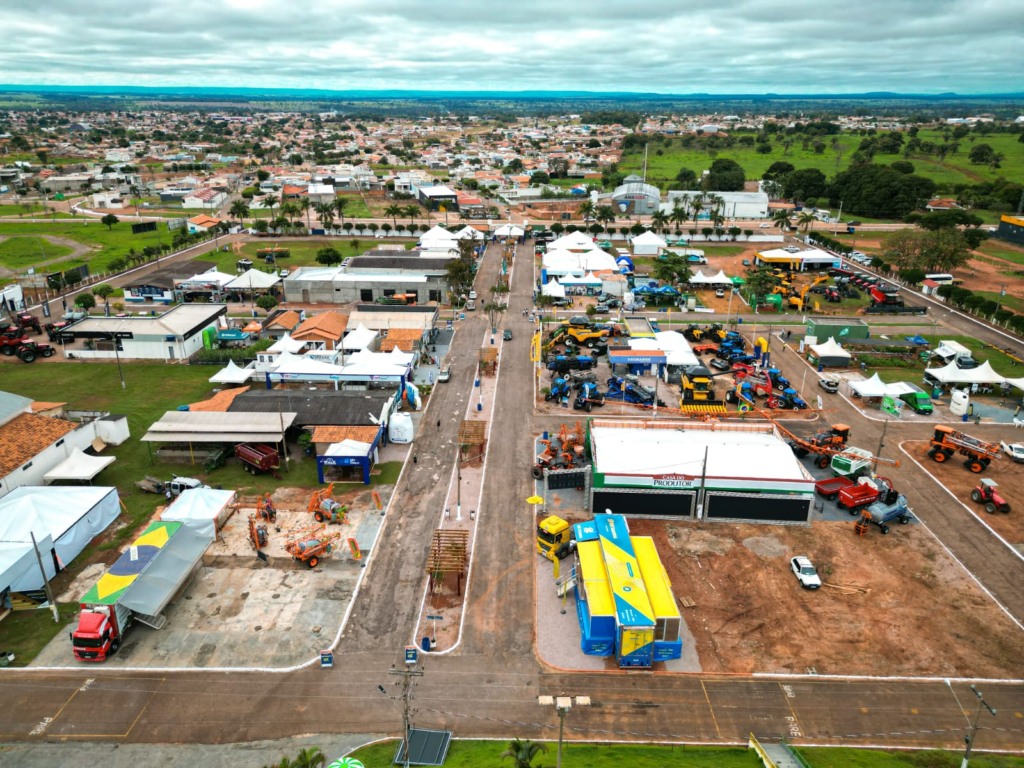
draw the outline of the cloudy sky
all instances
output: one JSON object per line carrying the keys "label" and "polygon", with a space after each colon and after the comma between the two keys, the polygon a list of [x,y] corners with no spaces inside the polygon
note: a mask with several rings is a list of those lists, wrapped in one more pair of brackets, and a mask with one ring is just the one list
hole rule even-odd
{"label": "cloudy sky", "polygon": [[211,0],[49,0],[45,3],[3,0],[0,10],[0,82],[12,84],[287,87],[336,89],[513,90],[569,90],[680,93],[839,93],[871,91],[988,93],[1024,90],[1023,3],[1018,0],[636,0]]}

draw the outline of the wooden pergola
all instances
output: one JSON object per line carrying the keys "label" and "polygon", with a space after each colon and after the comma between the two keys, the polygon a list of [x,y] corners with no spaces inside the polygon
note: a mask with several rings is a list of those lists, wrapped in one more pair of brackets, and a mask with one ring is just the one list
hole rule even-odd
{"label": "wooden pergola", "polygon": [[492,376],[496,374],[497,367],[498,351],[496,346],[487,346],[480,349],[478,359],[480,373]]}
{"label": "wooden pergola", "polygon": [[443,583],[447,574],[452,573],[456,574],[457,586],[457,594],[461,597],[461,584],[468,559],[468,544],[469,534],[468,530],[450,529],[435,529],[426,568],[429,581],[429,588],[432,592],[436,583]]}
{"label": "wooden pergola", "polygon": [[458,434],[459,456],[459,461],[467,461],[483,457],[486,451],[488,421],[482,420],[464,420],[460,426]]}

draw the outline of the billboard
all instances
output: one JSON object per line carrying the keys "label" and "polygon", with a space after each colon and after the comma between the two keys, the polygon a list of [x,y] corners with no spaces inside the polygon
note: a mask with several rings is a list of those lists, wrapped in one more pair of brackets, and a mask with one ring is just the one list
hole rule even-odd
{"label": "billboard", "polygon": [[146,222],[133,223],[131,227],[133,234],[139,234],[156,231],[156,221],[150,221]]}

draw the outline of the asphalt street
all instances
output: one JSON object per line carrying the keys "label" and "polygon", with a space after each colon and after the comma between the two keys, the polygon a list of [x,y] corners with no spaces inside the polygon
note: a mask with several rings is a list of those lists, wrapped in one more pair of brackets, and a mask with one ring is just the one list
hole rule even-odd
{"label": "asphalt street", "polygon": [[[550,420],[533,417],[532,365],[528,362],[529,323],[521,317],[532,295],[531,248],[524,246],[515,265],[510,306],[502,322],[514,331],[502,364],[462,642],[452,653],[427,658],[412,701],[417,726],[451,728],[457,736],[555,738],[558,722],[554,711],[536,704],[539,694],[589,695],[594,705],[573,710],[566,720],[567,739],[743,743],[751,732],[766,738],[785,736],[803,744],[858,744],[959,749],[977,702],[964,681],[685,675],[645,672],[570,673],[544,667],[534,653],[533,517],[529,504],[533,434]],[[435,387],[416,442],[421,470],[403,472],[376,551],[330,671],[314,666],[287,672],[209,673],[111,672],[97,665],[62,673],[4,670],[0,676],[0,738],[7,742],[94,741],[122,744],[218,744],[283,739],[299,734],[400,733],[401,712],[389,672],[414,637],[430,534],[437,520],[455,458],[454,439],[471,390],[474,362],[488,320],[480,310],[461,321],[453,343],[454,375],[449,385]],[[900,487],[913,488],[914,511],[1017,620],[1024,620],[1021,560],[950,503],[950,497],[911,462],[890,473]],[[983,721],[976,748],[1024,752],[1024,683],[988,681],[979,686],[1000,715]],[[866,420],[841,398],[831,397],[827,419],[854,424],[857,444],[875,447],[881,435],[882,422]],[[927,436],[931,425],[893,423],[887,428],[885,456],[898,456],[898,442]],[[482,296],[495,281],[501,250],[490,246],[475,284]]]}

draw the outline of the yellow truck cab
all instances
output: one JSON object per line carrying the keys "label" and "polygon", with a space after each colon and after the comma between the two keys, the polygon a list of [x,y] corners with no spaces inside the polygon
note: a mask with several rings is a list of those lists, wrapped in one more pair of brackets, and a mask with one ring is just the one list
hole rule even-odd
{"label": "yellow truck cab", "polygon": [[553,561],[558,557],[563,558],[568,552],[568,547],[564,547],[569,541],[571,537],[571,527],[566,521],[557,516],[552,515],[540,522],[537,528],[537,549],[540,554]]}

